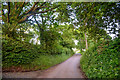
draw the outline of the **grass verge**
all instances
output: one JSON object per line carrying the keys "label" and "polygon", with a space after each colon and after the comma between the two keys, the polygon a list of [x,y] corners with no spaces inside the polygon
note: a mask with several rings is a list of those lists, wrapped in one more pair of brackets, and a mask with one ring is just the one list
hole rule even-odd
{"label": "grass verge", "polygon": [[8,65],[8,67],[4,67],[3,71],[9,71],[13,72],[24,71],[31,71],[40,70],[44,70],[49,68],[64,61],[71,57],[73,55],[67,55],[61,54],[63,55],[41,55],[32,62],[31,63],[31,64],[20,65],[18,66],[13,66],[9,67]]}

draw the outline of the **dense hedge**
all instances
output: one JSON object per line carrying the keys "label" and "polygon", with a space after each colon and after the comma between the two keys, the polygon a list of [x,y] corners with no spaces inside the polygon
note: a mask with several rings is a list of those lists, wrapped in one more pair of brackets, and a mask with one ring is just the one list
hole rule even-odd
{"label": "dense hedge", "polygon": [[2,58],[3,68],[6,68],[14,66],[27,65],[31,65],[35,59],[39,58],[41,55],[45,55],[49,54],[51,55],[55,55],[62,54],[60,55],[65,54],[73,54],[73,53],[70,49],[62,47],[63,46],[58,45],[54,48],[52,49],[54,50],[48,50],[50,49],[46,50],[41,47],[43,46],[37,45],[33,45],[33,44],[22,41],[17,40],[19,41],[12,39],[14,38],[7,37],[3,37],[2,40]]}
{"label": "dense hedge", "polygon": [[81,58],[81,59],[80,63],[83,70],[86,74],[88,78],[120,78],[120,39],[117,39],[117,38],[113,41],[108,42],[106,41],[107,42],[102,42],[93,47],[89,48],[83,55]]}
{"label": "dense hedge", "polygon": [[33,45],[29,43],[26,43],[22,41],[17,41],[11,38],[6,38],[8,37],[2,39],[2,56],[3,66],[7,66],[5,67],[9,66],[14,65],[14,66],[22,64],[28,64],[32,62],[34,58],[37,58],[40,53],[38,53],[39,48],[38,47]]}

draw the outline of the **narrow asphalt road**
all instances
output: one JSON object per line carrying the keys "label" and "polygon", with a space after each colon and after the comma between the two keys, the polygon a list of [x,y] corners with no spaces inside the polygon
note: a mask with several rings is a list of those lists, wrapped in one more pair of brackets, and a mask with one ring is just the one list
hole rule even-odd
{"label": "narrow asphalt road", "polygon": [[60,64],[46,70],[42,71],[38,70],[40,71],[25,72],[13,72],[15,73],[8,72],[4,72],[3,74],[3,78],[85,78],[84,74],[83,73],[80,69],[79,67],[80,65],[80,60],[81,56],[79,55],[75,56],[77,55],[75,55],[73,56],[64,62]]}

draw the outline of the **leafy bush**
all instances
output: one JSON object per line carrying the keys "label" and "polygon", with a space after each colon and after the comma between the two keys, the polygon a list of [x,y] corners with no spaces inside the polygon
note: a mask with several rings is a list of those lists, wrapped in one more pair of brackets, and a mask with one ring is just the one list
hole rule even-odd
{"label": "leafy bush", "polygon": [[[26,43],[22,41],[18,41],[11,38],[5,37],[6,38],[2,38],[2,46],[3,44],[2,53],[2,59],[3,67],[3,71],[13,71],[11,70],[19,71],[18,69],[20,69],[20,71],[25,71],[35,70],[42,69],[46,69],[52,66],[62,62],[63,61],[67,59],[71,56],[72,56],[72,52],[73,53],[70,49],[62,47],[61,45],[56,45],[56,47],[52,50],[49,51],[42,48],[42,46],[38,45],[39,46],[31,44],[26,42]],[[52,55],[48,53],[53,53]]]}
{"label": "leafy bush", "polygon": [[51,47],[47,47],[47,49],[45,49],[47,53],[52,55],[56,55],[59,54],[57,55],[62,54],[75,54],[72,52],[74,51],[66,47],[64,47],[61,45],[57,43],[55,45],[54,43]]}
{"label": "leafy bush", "polygon": [[89,78],[120,78],[120,74],[119,76],[120,72],[120,39],[116,39],[113,41],[107,42],[107,41],[103,43],[103,42],[100,43],[95,46],[94,46],[90,48],[85,52],[81,58],[81,59],[80,63],[83,70],[86,74],[88,77]]}
{"label": "leafy bush", "polygon": [[73,50],[72,50],[68,48],[63,48],[62,53],[65,54],[74,54]]}
{"label": "leafy bush", "polygon": [[38,50],[37,46],[35,46],[29,43],[25,43],[21,41],[17,41],[11,38],[8,38],[6,37],[2,39],[2,55],[3,67],[14,66],[24,64],[30,64],[33,60],[33,59],[38,57],[39,53],[38,52],[39,48]]}

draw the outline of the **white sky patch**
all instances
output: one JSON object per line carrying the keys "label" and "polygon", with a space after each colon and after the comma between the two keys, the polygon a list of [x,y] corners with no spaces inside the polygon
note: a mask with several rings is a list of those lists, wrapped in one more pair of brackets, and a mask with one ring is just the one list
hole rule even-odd
{"label": "white sky patch", "polygon": [[56,12],[52,15],[55,16],[54,19],[58,17],[59,13]]}
{"label": "white sky patch", "polygon": [[72,48],[76,55],[78,52],[80,52],[80,50],[75,48]]}
{"label": "white sky patch", "polygon": [[80,41],[77,40],[74,40],[75,45],[78,45],[76,44]]}
{"label": "white sky patch", "polygon": [[59,24],[62,25],[66,25],[63,23]]}
{"label": "white sky patch", "polygon": [[20,29],[17,29],[17,31],[20,31]]}
{"label": "white sky patch", "polygon": [[34,29],[30,28],[31,29],[26,30],[28,31],[23,32],[28,34],[29,32],[28,30],[29,30],[32,32],[34,32]]}
{"label": "white sky patch", "polygon": [[70,25],[70,23],[66,22],[62,22],[64,23],[59,23],[59,25]]}
{"label": "white sky patch", "polygon": [[37,44],[35,43],[40,44],[40,40],[36,39],[40,36],[36,35],[35,34],[35,38],[31,38],[29,42],[31,43],[33,40],[33,44]]}
{"label": "white sky patch", "polygon": [[[116,34],[119,34],[118,32],[115,32],[115,34],[112,33],[110,34],[110,32],[113,32],[114,30],[111,30],[112,26],[106,26],[111,28],[104,29],[107,32],[108,35],[110,35],[112,37],[113,40],[116,37],[117,37]],[[118,23],[115,23],[118,26],[115,28],[115,30],[120,30],[120,25]],[[111,31],[110,30],[111,30]],[[109,32],[110,31],[110,32]]]}
{"label": "white sky patch", "polygon": [[110,35],[112,38],[112,40],[115,36],[115,34],[110,34]]}
{"label": "white sky patch", "polygon": [[60,30],[59,33],[63,34],[62,30],[61,32]]}
{"label": "white sky patch", "polygon": [[40,40],[38,40],[38,44],[40,44]]}
{"label": "white sky patch", "polygon": [[30,32],[27,31],[23,32],[28,34]]}
{"label": "white sky patch", "polygon": [[31,27],[30,30],[32,33],[34,31]]}

